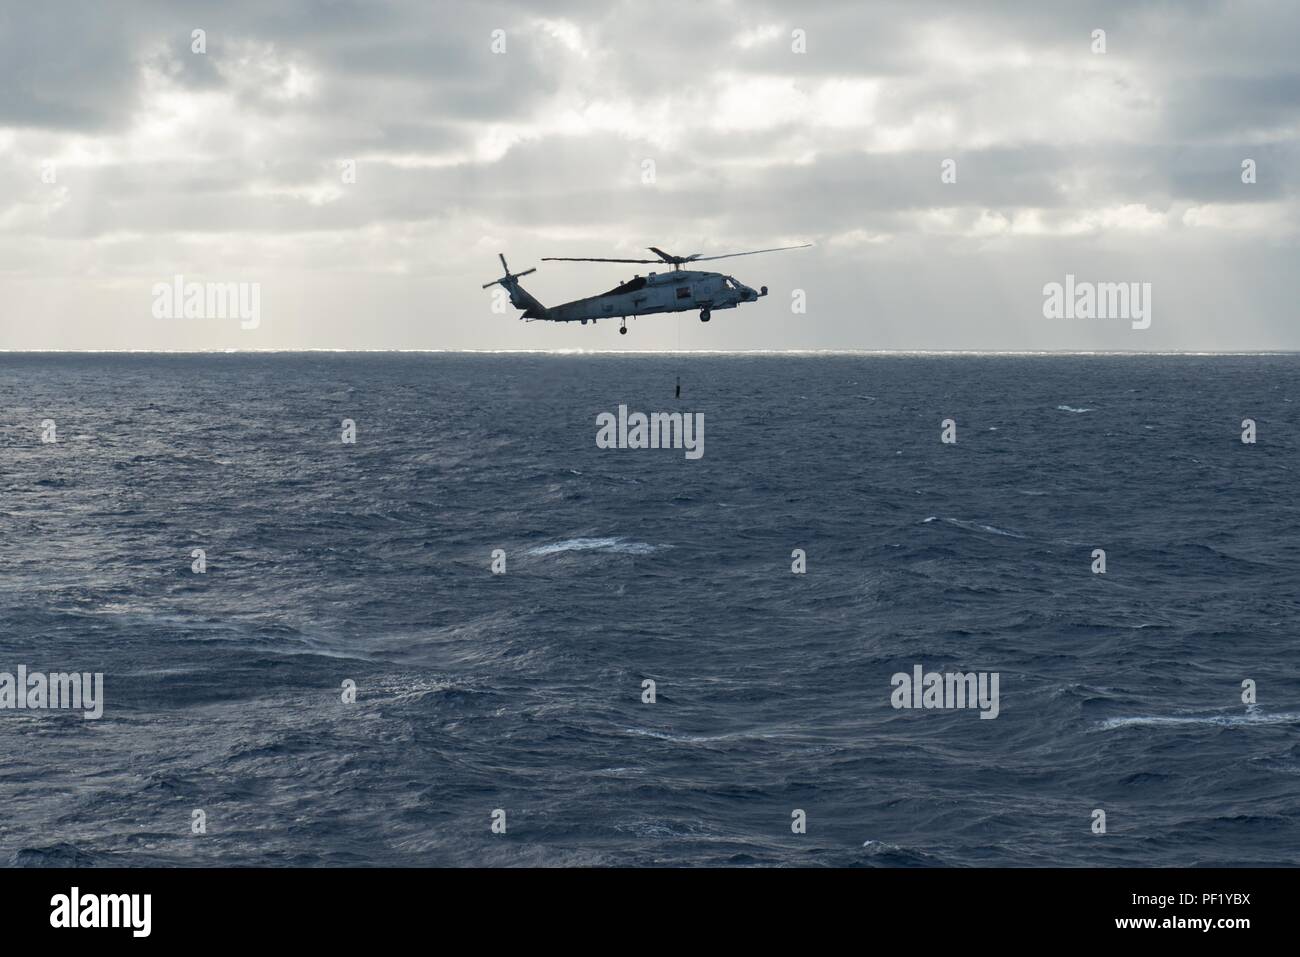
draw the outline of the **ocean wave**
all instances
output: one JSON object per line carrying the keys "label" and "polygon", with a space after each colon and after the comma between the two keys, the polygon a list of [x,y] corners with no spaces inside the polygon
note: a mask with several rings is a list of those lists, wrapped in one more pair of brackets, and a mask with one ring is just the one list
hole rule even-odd
{"label": "ocean wave", "polygon": [[1167,726],[1202,725],[1227,727],[1300,723],[1300,712],[1266,713],[1253,711],[1244,713],[1209,715],[1142,716],[1114,717],[1101,722],[1098,727],[1102,730],[1112,730],[1119,727],[1142,726]]}
{"label": "ocean wave", "polygon": [[922,525],[938,521],[944,522],[969,531],[979,531],[1000,536],[1021,539],[1026,538],[1023,534],[994,526],[960,519],[935,516],[929,516],[923,520]]}
{"label": "ocean wave", "polygon": [[777,740],[795,737],[791,731],[765,731],[751,730],[727,732],[713,735],[676,734],[641,728],[629,727],[623,729],[623,733],[652,738],[678,744],[710,744],[727,741],[762,740]]}
{"label": "ocean wave", "polygon": [[1065,411],[1073,413],[1084,413],[1094,411],[1094,409],[1072,407],[1068,405],[1057,405],[1056,410]]}
{"label": "ocean wave", "polygon": [[[1150,867],[1254,865],[1300,860],[1300,834],[1283,807],[1300,778],[1299,681],[1288,665],[1297,520],[1286,508],[1291,445],[1262,446],[1245,473],[1236,435],[1214,440],[1211,426],[1246,396],[1256,421],[1285,421],[1284,397],[1300,395],[1300,358],[1216,360],[609,359],[291,356],[0,358],[0,398],[23,426],[0,431],[8,481],[0,509],[0,643],[10,670],[106,671],[104,720],[28,708],[0,714],[0,743],[23,799],[6,808],[0,864],[32,866],[873,866],[1092,866],[1123,861],[1048,814],[1020,813],[1070,793],[1124,793],[1143,808],[1143,834],[1128,857]],[[717,447],[702,460],[606,453],[593,445],[590,412],[621,401],[666,408],[676,375],[709,412]],[[887,675],[918,661],[939,672],[995,667],[1026,709],[1003,708],[1008,725],[917,714],[905,722],[889,704]],[[1060,392],[1112,397],[1096,427],[975,435],[1016,409],[1043,420]],[[60,408],[91,441],[38,446],[31,421]],[[1264,707],[1253,716],[1233,689],[1278,656]],[[518,806],[512,829],[537,841],[489,841],[483,807]],[[186,809],[203,805],[223,818],[218,842],[186,840]],[[969,424],[971,449],[944,448],[932,431],[939,408]],[[1107,577],[1088,573],[1089,553],[1096,545],[1126,556]],[[808,809],[811,838],[790,840],[788,813]],[[490,576],[489,551],[509,552],[508,575]],[[339,443],[342,415],[360,425],[356,446]],[[790,573],[796,545],[814,559],[804,576]],[[1137,694],[1147,679],[1177,684],[1154,698]],[[1196,435],[1167,435],[1171,407]],[[194,547],[208,551],[207,575],[192,573]],[[659,703],[641,703],[647,677]]]}
{"label": "ocean wave", "polygon": [[872,839],[864,842],[862,846],[865,855],[876,863],[898,866],[941,866],[944,862],[936,856],[923,851],[887,842]]}
{"label": "ocean wave", "polygon": [[622,554],[642,555],[653,553],[673,546],[632,541],[617,537],[605,538],[576,538],[531,548],[525,554],[532,556],[543,556],[572,551],[601,551]]}
{"label": "ocean wave", "polygon": [[59,868],[104,866],[119,862],[115,856],[101,852],[86,850],[68,842],[60,842],[46,846],[19,848],[11,858],[9,866],[35,868]]}

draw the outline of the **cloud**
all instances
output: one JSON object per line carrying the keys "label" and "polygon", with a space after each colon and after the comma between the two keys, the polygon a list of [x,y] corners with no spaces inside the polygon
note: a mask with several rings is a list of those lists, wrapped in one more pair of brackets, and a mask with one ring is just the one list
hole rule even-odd
{"label": "cloud", "polygon": [[[0,291],[38,320],[0,327],[0,348],[229,346],[572,347],[604,334],[521,324],[488,311],[480,289],[502,250],[521,268],[545,255],[616,255],[651,246],[711,254],[793,241],[817,241],[818,249],[735,261],[747,281],[807,290],[811,307],[795,327],[776,297],[735,316],[767,316],[698,331],[734,347],[981,347],[1098,347],[1099,331],[1026,324],[1040,304],[1034,291],[1069,269],[1141,269],[1181,288],[1160,301],[1245,315],[1220,331],[1224,342],[1300,348],[1293,298],[1300,122],[1300,11],[1289,3],[979,4],[958,3],[658,4],[567,2],[537,10],[521,3],[234,1],[217,7],[196,2],[7,7],[0,24]],[[268,282],[268,303],[298,303],[311,319],[284,310],[251,342],[235,333],[165,329],[140,318],[140,290],[179,271]],[[604,288],[625,268],[547,268],[532,279],[552,302]],[[1213,322],[1188,319],[1118,347],[1215,348]],[[639,325],[639,346],[673,345],[670,319]],[[369,297],[381,305],[359,331],[354,310]],[[1092,30],[1106,29],[1107,53],[1091,52]],[[192,30],[206,30],[207,53],[191,52]],[[32,290],[58,281],[65,291],[44,300]],[[1255,161],[1258,181],[1242,183],[1241,162]],[[956,182],[940,180],[944,161],[955,161]],[[1240,277],[1211,264],[1238,262]],[[872,324],[854,315],[867,302]]]}

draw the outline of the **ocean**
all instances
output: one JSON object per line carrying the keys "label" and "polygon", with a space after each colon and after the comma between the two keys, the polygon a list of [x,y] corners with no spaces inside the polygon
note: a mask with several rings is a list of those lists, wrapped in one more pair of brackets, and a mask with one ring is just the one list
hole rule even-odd
{"label": "ocean", "polygon": [[[12,865],[809,866],[1294,865],[1300,857],[1300,504],[1300,356],[521,355],[308,353],[203,355],[0,354],[0,672],[102,673],[102,718],[47,708],[0,709],[0,861]],[[597,447],[597,416],[631,411],[703,413],[704,451]],[[998,709],[894,707],[894,675],[927,672],[998,675]]]}

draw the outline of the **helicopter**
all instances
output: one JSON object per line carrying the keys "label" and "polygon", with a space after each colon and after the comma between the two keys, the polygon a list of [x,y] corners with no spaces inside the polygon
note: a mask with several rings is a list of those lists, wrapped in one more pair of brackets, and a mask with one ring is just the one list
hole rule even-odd
{"label": "helicopter", "polygon": [[621,317],[620,334],[627,334],[626,318],[644,315],[699,310],[700,321],[709,322],[714,309],[732,309],[741,303],[754,302],[769,293],[765,285],[756,291],[728,275],[681,268],[692,263],[812,246],[803,244],[704,257],[698,253],[688,256],[672,255],[656,247],[648,247],[658,259],[636,259],[581,257],[543,257],[541,261],[604,262],[672,265],[671,271],[637,276],[604,293],[550,307],[544,306],[518,283],[519,279],[536,271],[535,267],[516,274],[511,273],[503,254],[499,254],[505,276],[483,285],[484,290],[498,284],[508,291],[511,304],[523,311],[522,319],[529,321],[579,322],[584,325],[602,318]]}

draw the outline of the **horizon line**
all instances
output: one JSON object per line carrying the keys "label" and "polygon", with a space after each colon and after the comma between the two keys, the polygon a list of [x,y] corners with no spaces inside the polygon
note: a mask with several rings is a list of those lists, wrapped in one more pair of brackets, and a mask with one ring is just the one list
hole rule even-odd
{"label": "horizon line", "polygon": [[1218,350],[1026,350],[796,349],[783,350],[761,349],[647,350],[625,349],[355,349],[318,348],[259,349],[216,348],[206,349],[0,349],[0,355],[280,355],[315,354],[541,355],[560,356],[613,355],[663,356],[704,355],[731,356],[1007,356],[1011,357],[1076,356],[1284,356],[1300,354],[1300,349]]}

